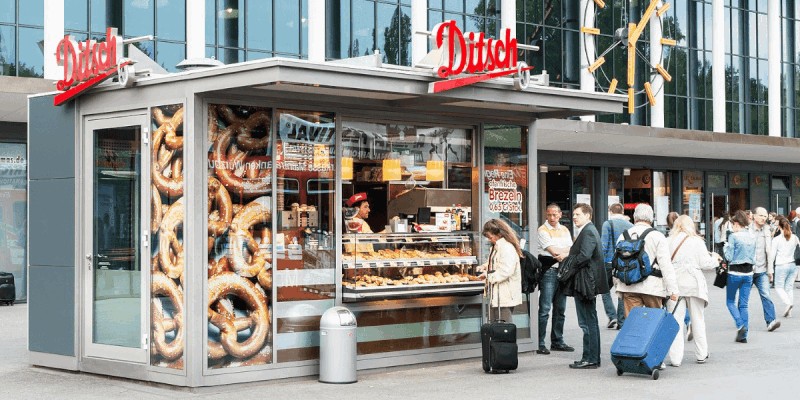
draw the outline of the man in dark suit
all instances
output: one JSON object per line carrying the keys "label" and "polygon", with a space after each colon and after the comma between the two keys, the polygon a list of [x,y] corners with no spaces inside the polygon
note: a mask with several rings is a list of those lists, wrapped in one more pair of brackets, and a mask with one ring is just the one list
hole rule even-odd
{"label": "man in dark suit", "polygon": [[600,367],[600,335],[598,319],[596,308],[596,296],[609,292],[604,265],[601,237],[597,229],[591,221],[592,207],[587,204],[580,203],[575,205],[572,217],[577,236],[568,256],[573,258],[575,272],[571,280],[565,282],[566,291],[567,295],[574,297],[579,325],[583,332],[583,354],[581,359],[568,366],[573,369],[594,369]]}

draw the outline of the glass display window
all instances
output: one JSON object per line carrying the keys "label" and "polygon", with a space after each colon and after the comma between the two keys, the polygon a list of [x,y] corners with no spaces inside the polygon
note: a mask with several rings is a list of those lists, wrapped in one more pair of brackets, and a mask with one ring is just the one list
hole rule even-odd
{"label": "glass display window", "polygon": [[354,301],[480,293],[484,284],[476,278],[477,258],[474,253],[473,198],[472,182],[473,162],[472,131],[461,128],[413,125],[345,120],[342,124],[342,165],[348,168],[342,173],[343,223],[343,266],[342,289],[344,301]]}
{"label": "glass display window", "polygon": [[273,288],[272,203],[273,198],[272,115],[272,109],[259,107],[221,104],[208,104],[208,177],[207,181],[208,219],[208,315],[207,366],[212,369],[263,365],[273,361],[272,331],[274,294]]}
{"label": "glass display window", "polygon": [[690,216],[695,223],[702,223],[705,210],[704,203],[704,183],[702,171],[694,171],[689,170],[683,171],[682,182],[683,189],[682,204],[682,208],[681,213]]}

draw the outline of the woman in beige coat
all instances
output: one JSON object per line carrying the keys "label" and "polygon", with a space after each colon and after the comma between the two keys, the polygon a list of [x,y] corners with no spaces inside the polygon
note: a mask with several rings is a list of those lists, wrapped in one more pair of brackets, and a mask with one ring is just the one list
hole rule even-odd
{"label": "woman in beige coat", "polygon": [[[698,363],[704,363],[708,357],[708,349],[704,317],[704,310],[708,302],[708,289],[706,279],[702,271],[704,269],[712,269],[718,265],[721,258],[718,254],[708,252],[704,241],[696,232],[694,223],[686,214],[678,217],[671,230],[668,240],[680,295],[684,298],[679,301],[675,316],[679,326],[679,331],[669,351],[670,366],[677,366],[681,364],[684,352],[684,344],[685,340],[684,321],[687,308],[691,319],[695,349],[695,356]],[[676,301],[668,301],[668,309],[673,310],[676,305]]]}
{"label": "woman in beige coat", "polygon": [[522,254],[517,236],[506,223],[498,219],[491,219],[485,223],[482,233],[492,245],[487,264],[482,267],[485,271],[488,267],[488,272],[482,275],[491,287],[488,292],[491,296],[491,315],[496,317],[498,313],[501,320],[512,323],[512,311],[514,307],[522,303],[522,296],[520,259]]}

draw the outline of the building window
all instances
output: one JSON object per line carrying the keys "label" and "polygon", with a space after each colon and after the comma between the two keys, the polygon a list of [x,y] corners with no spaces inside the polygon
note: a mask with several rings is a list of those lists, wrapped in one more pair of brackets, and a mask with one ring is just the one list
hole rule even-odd
{"label": "building window", "polygon": [[168,71],[175,73],[177,64],[186,57],[186,0],[156,0],[152,1],[134,0],[115,1],[93,0],[66,0],[64,10],[64,31],[78,41],[88,39],[105,40],[106,27],[117,27],[121,36],[128,38],[149,35],[153,35],[157,38],[152,41],[143,41],[133,44]]}
{"label": "building window", "polygon": [[272,57],[307,58],[308,48],[308,0],[296,1],[246,0],[206,0],[206,55],[217,59],[227,64]]}
{"label": "building window", "polygon": [[[577,89],[580,87],[580,65],[581,61],[580,52],[580,0],[517,0],[517,41],[522,44],[538,46],[538,51],[524,51],[525,55],[521,59],[534,68],[532,73],[540,73],[545,69],[549,74],[551,85],[561,87]],[[619,7],[608,2],[610,8]]]}
{"label": "building window", "polygon": [[728,132],[767,135],[769,130],[767,100],[768,66],[767,58],[768,48],[768,34],[767,1],[732,0],[725,3],[725,52],[726,64],[725,68],[726,82],[726,124]]}
{"label": "building window", "polygon": [[380,52],[383,62],[389,64],[411,66],[411,11],[410,0],[345,0],[341,1],[327,1],[326,34],[328,41],[325,56],[329,59],[341,59],[368,55],[373,54],[376,50]]}
{"label": "building window", "polygon": [[43,10],[44,4],[43,0],[8,0],[0,2],[0,75],[27,77],[44,77],[44,64],[43,45],[44,41],[43,26]]}
{"label": "building window", "polygon": [[713,130],[713,116],[711,65],[713,44],[711,40],[712,20],[712,8],[710,0],[676,0],[672,8],[668,10],[664,17],[664,35],[677,40],[677,46],[665,48],[670,75],[674,78],[665,84],[665,127],[704,130]]}
{"label": "building window", "polygon": [[794,34],[800,31],[800,1],[794,0],[781,1],[782,57],[781,91],[782,117],[782,124],[781,135],[787,137],[798,137],[798,127],[800,127],[800,94],[800,49]]}

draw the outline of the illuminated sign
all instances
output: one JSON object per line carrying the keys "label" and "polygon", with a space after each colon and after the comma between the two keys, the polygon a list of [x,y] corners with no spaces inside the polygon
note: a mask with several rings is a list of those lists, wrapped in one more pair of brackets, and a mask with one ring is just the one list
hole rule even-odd
{"label": "illuminated sign", "polygon": [[[99,42],[89,39],[83,42],[77,42],[69,35],[65,35],[63,39],[58,43],[55,55],[58,65],[63,66],[63,78],[56,83],[56,89],[63,92],[55,96],[54,105],[58,106],[75,97],[81,93],[114,76],[124,69],[125,74],[124,78],[127,78],[127,67],[131,61],[121,59],[123,40],[117,34],[117,28],[107,28],[105,42]],[[125,86],[127,79],[121,79],[121,84]]]}
{"label": "illuminated sign", "polygon": [[[470,32],[464,33],[459,29],[454,20],[449,20],[436,25],[433,30],[435,51],[439,50],[443,53],[442,61],[436,70],[437,77],[450,79],[431,83],[429,87],[429,92],[436,93],[504,76],[517,74],[516,88],[526,88],[530,78],[529,70],[533,69],[517,59],[518,46],[516,38],[511,38],[511,31],[507,29],[502,30],[502,39],[486,38],[483,32]],[[473,75],[456,78],[451,78],[466,72]]]}

